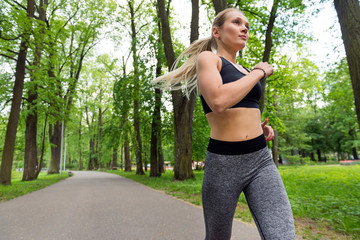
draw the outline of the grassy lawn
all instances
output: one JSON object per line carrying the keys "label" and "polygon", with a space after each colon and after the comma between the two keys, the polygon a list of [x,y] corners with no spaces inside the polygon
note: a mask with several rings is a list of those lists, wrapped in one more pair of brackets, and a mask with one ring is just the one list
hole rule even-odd
{"label": "grassy lawn", "polygon": [[12,199],[26,194],[46,187],[68,177],[67,172],[63,172],[61,177],[60,174],[55,174],[49,175],[45,172],[40,172],[37,180],[31,181],[21,182],[23,173],[14,171],[12,173],[12,184],[7,186],[0,185],[0,202]]}
{"label": "grassy lawn", "polygon": [[[281,166],[279,170],[284,182],[293,210],[296,223],[297,235],[301,235],[305,239],[360,239],[360,165],[352,166],[340,166],[316,165],[314,166]],[[173,181],[173,171],[168,171],[159,178],[150,178],[148,171],[145,176],[137,176],[134,171],[130,173],[118,170],[107,172],[118,174],[134,180],[143,184],[194,204],[201,205],[201,188],[203,176],[203,172],[194,171],[195,179],[183,181]],[[252,222],[252,218],[247,206],[245,198],[241,193],[238,206],[236,210],[235,217],[247,222]]]}

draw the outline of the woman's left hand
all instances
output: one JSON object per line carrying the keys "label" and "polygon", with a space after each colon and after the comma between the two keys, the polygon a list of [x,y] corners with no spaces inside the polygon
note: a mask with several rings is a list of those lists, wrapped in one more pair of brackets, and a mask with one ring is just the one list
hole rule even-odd
{"label": "woman's left hand", "polygon": [[266,119],[262,124],[262,128],[265,136],[267,137],[266,141],[269,141],[274,139],[274,132],[271,126],[266,125],[268,122],[268,118],[266,118]]}

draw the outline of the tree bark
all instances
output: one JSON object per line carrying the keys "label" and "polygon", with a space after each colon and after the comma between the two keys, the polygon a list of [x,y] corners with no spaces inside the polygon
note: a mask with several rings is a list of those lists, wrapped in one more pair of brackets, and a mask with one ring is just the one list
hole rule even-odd
{"label": "tree bark", "polygon": [[340,25],[347,58],[354,96],[356,111],[359,126],[360,128],[360,7],[359,0],[334,0],[335,9],[336,9]]}
{"label": "tree bark", "polygon": [[[280,0],[274,0],[270,15],[270,16],[266,32],[265,45],[264,53],[262,61],[265,62],[269,62],[270,58],[270,55],[273,44],[272,42],[272,38],[271,34],[273,29],[277,13],[278,6]],[[266,77],[260,80],[262,91],[261,97],[259,101],[259,105],[261,112],[263,112],[265,105],[266,82]]]}
{"label": "tree bark", "polygon": [[117,170],[117,165],[118,151],[118,147],[114,147],[113,150],[113,157],[112,166],[112,170]]}
{"label": "tree bark", "polygon": [[[36,179],[38,175],[36,168],[38,166],[37,149],[37,136],[38,114],[37,109],[38,87],[34,80],[35,80],[36,76],[34,76],[40,64],[42,54],[43,42],[43,34],[44,32],[43,25],[40,25],[41,30],[39,31],[39,35],[34,35],[35,41],[35,53],[33,65],[34,69],[32,74],[30,78],[32,85],[28,91],[28,114],[26,120],[25,143],[25,148],[24,169],[22,181],[28,181]],[[39,15],[39,20],[45,24],[46,14],[43,0],[40,0],[40,4],[38,9]]]}
{"label": "tree bark", "polygon": [[123,161],[124,163],[123,158],[124,148],[122,145],[121,150],[121,154],[120,165],[120,169],[123,170]]}
{"label": "tree bark", "polygon": [[217,14],[223,10],[227,8],[228,8],[227,1],[225,0],[212,0],[215,10],[216,14]]}
{"label": "tree bark", "polygon": [[89,143],[90,151],[88,170],[97,170],[98,168],[98,164],[96,156],[95,144],[96,144],[94,139],[95,139],[94,135],[91,135]]}
{"label": "tree bark", "polygon": [[[161,176],[161,173],[159,165],[160,165],[160,161],[159,154],[158,156],[160,146],[159,145],[159,138],[162,136],[158,133],[160,133],[161,125],[161,109],[160,111],[161,103],[161,90],[159,89],[155,89],[155,105],[153,115],[152,123],[151,142],[150,164],[150,177],[157,177]],[[161,72],[161,63],[160,65],[160,74]],[[157,70],[158,72],[158,67]]]}
{"label": "tree bark", "polygon": [[138,75],[138,67],[137,44],[137,33],[135,25],[135,13],[133,3],[132,1],[128,1],[129,9],[130,9],[131,23],[132,48],[131,49],[133,57],[134,77],[134,103],[133,101],[134,107],[134,120],[133,124],[136,138],[136,143],[134,147],[135,151],[136,161],[136,175],[144,175],[142,159],[142,144],[140,128],[140,122],[139,101],[139,97],[140,85]]}
{"label": "tree bark", "polygon": [[44,126],[43,131],[42,142],[42,146],[41,151],[40,160],[38,164],[36,175],[36,179],[37,178],[42,169],[43,164],[43,160],[45,151],[45,143],[46,133],[47,119],[48,115],[46,114]]}
{"label": "tree bark", "polygon": [[[161,176],[162,171],[161,166],[160,153],[161,155],[161,103],[162,91],[159,89],[155,89],[155,103],[154,110],[152,118],[151,144],[150,157],[150,177],[157,177]],[[156,59],[157,57],[156,77],[160,76],[162,72],[162,59],[159,53],[162,50],[158,49],[154,49],[157,50]],[[157,42],[160,47],[161,30],[161,26],[158,22],[159,38]]]}
{"label": "tree bark", "polygon": [[[175,162],[174,169],[174,178],[177,180],[184,180],[194,177],[191,165],[192,159],[192,120],[195,103],[195,92],[190,93],[190,98],[189,100],[183,95],[181,91],[172,91],[172,99],[174,111],[174,158]],[[168,16],[165,11],[165,5],[164,0],[157,0],[160,19],[161,19],[162,33],[162,37],[165,53],[167,60],[169,70],[175,61],[175,54],[173,49],[168,18]],[[199,7],[194,7],[199,1],[192,1],[193,11],[191,24],[191,28],[199,28],[195,24],[199,22],[193,19],[199,14],[195,12],[199,10]],[[192,34],[190,41],[193,42],[197,36]]]}
{"label": "tree bark", "polygon": [[131,166],[132,168],[132,165],[130,157],[130,153],[129,140],[127,135],[125,138],[124,147],[125,163],[125,171],[132,171]]}
{"label": "tree bark", "polygon": [[79,135],[79,141],[78,146],[79,144],[79,170],[82,170],[83,169],[82,156],[81,138],[82,132],[81,127],[82,129],[82,111],[80,114],[79,127],[79,131],[78,129]]}
{"label": "tree bark", "polygon": [[[21,41],[16,65],[15,80],[13,91],[13,95],[9,118],[7,126],[2,158],[0,173],[0,180],[1,184],[6,185],[11,185],[11,175],[12,167],[15,145],[18,123],[20,112],[23,90],[24,86],[25,72],[26,59],[28,47],[28,42],[31,32],[32,24],[29,24],[29,29],[25,29]],[[29,19],[34,17],[35,5],[34,0],[27,0],[27,16]]]}
{"label": "tree bark", "polygon": [[[28,181],[36,179],[37,174],[36,173],[36,169],[38,161],[37,154],[37,125],[38,119],[37,110],[35,106],[37,97],[37,93],[34,93],[29,90],[28,98],[29,100],[29,105],[28,107],[29,113],[26,119],[25,143],[24,169],[22,181]],[[29,109],[33,106],[32,110]],[[38,90],[33,90],[36,91]]]}
{"label": "tree bark", "polygon": [[48,174],[55,174],[59,173],[60,167],[61,144],[61,136],[62,124],[60,121],[56,121],[56,123],[54,124],[50,124],[49,127],[49,137],[51,145],[51,160],[49,164],[48,170]]}
{"label": "tree bark", "polygon": [[321,152],[319,148],[317,151],[318,159],[318,161],[321,162],[322,161]]}
{"label": "tree bark", "polygon": [[[100,165],[100,168],[104,168],[102,156],[102,130],[103,126],[102,119],[102,110],[100,106],[99,109],[98,126],[98,136],[97,140],[98,146],[98,161]],[[100,91],[100,105],[101,103],[101,89]]]}

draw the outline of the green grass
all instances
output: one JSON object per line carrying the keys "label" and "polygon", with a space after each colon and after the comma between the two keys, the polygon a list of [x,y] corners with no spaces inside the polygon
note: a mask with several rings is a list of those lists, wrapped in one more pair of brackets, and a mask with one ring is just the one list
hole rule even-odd
{"label": "green grass", "polygon": [[53,174],[49,175],[45,172],[40,172],[37,180],[22,182],[22,172],[18,172],[12,171],[12,178],[11,185],[4,186],[0,184],[0,202],[12,199],[26,194],[46,187],[68,177],[67,172],[63,172],[61,177],[60,174]]}
{"label": "green grass", "polygon": [[292,207],[295,216],[310,218],[321,221],[325,221],[338,232],[346,233],[355,236],[360,236],[360,166],[325,166],[280,167],[280,172],[284,182]]}
{"label": "green grass", "polygon": [[[325,227],[329,227],[340,233],[348,234],[354,239],[359,239],[360,233],[360,165],[354,166],[329,166],[325,165],[319,166],[281,166],[279,170],[285,185],[292,207],[295,218],[308,219],[316,223],[322,223]],[[197,205],[201,205],[201,188],[203,176],[203,172],[194,171],[195,179],[183,181],[173,181],[173,171],[168,171],[159,178],[150,178],[148,173],[144,176],[137,176],[134,171],[130,173],[118,170],[109,172],[124,176],[144,184],[148,186]],[[251,215],[248,209],[244,195],[240,195],[238,207],[235,213],[235,217],[248,222],[252,221]]]}

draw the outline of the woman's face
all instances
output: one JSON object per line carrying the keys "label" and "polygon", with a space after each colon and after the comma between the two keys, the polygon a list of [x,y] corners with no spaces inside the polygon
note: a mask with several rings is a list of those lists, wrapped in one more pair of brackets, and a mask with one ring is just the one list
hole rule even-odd
{"label": "woman's face", "polygon": [[236,51],[242,50],[245,46],[249,36],[248,29],[249,31],[249,24],[245,16],[239,11],[231,11],[226,14],[226,20],[221,28],[214,27],[213,32],[214,37],[217,38],[218,46],[222,46],[226,48],[230,48]]}

